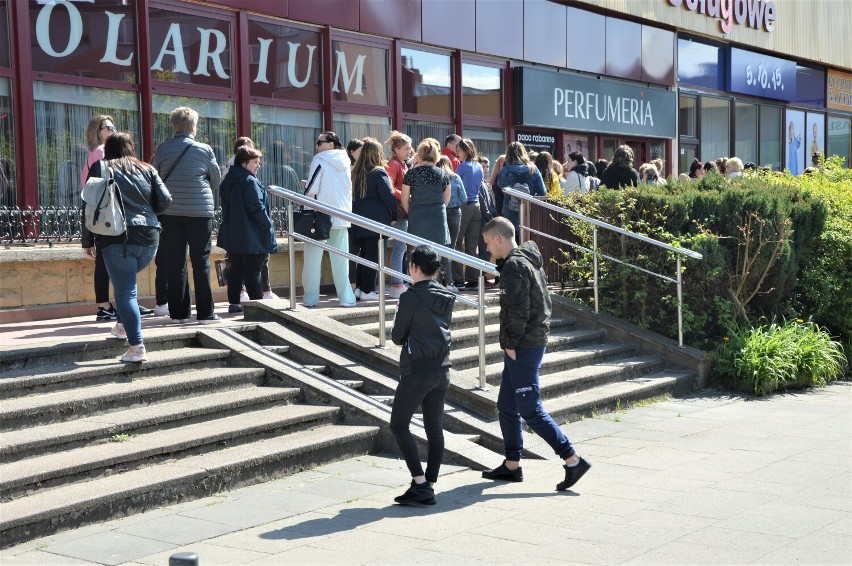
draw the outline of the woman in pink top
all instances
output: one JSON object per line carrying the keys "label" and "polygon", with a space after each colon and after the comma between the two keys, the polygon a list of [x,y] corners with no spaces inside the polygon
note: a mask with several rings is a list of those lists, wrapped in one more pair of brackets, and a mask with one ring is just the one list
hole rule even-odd
{"label": "woman in pink top", "polygon": [[[413,154],[412,141],[410,137],[398,131],[392,131],[389,138],[386,142],[391,151],[392,156],[387,166],[387,172],[391,182],[396,200],[400,204],[403,180],[408,169],[407,161]],[[390,268],[399,272],[403,271],[403,259],[408,246],[404,242],[394,241],[390,264]],[[388,293],[391,298],[397,298],[406,290],[402,280],[391,276],[390,286]],[[399,204],[398,209],[398,218],[393,227],[403,231],[407,231],[408,225],[407,215]]]}

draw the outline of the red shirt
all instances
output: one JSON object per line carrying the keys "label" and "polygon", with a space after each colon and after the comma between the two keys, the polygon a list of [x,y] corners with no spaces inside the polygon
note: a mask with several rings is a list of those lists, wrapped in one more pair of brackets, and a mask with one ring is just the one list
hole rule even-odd
{"label": "red shirt", "polygon": [[452,167],[454,171],[459,167],[460,161],[457,157],[455,152],[449,147],[445,147],[441,150],[441,154],[446,156],[450,159]]}
{"label": "red shirt", "polygon": [[387,168],[387,172],[392,184],[394,195],[397,201],[401,201],[401,191],[405,174],[408,170],[408,166],[397,158],[393,157],[389,162]]}

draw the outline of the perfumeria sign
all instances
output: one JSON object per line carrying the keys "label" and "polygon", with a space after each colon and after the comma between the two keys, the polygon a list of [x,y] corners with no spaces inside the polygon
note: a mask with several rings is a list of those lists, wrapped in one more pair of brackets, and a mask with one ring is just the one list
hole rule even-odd
{"label": "perfumeria sign", "polygon": [[515,116],[517,124],[587,132],[639,135],[645,137],[675,138],[676,133],[676,118],[677,102],[675,93],[667,90],[602,79],[597,79],[569,73],[560,73],[528,67],[521,67],[515,70],[515,83],[516,103]]}
{"label": "perfumeria sign", "polygon": [[770,33],[774,31],[776,20],[776,7],[774,2],[766,0],[664,0],[673,7],[682,6],[688,11],[704,15],[711,18],[718,18],[720,28],[723,34],[731,33],[734,24],[747,26],[756,29],[762,29]]}

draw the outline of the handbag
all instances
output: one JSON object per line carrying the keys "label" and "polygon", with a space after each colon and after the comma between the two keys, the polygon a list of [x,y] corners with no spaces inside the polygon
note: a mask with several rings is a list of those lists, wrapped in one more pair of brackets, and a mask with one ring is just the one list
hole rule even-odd
{"label": "handbag", "polygon": [[[293,231],[298,234],[316,240],[327,240],[330,236],[330,232],[332,225],[331,217],[327,214],[316,210],[303,210],[294,214],[294,224]],[[309,191],[316,178],[316,177],[322,167],[318,165],[305,189],[305,194]]]}
{"label": "handbag", "polygon": [[91,233],[107,236],[119,236],[126,232],[126,221],[121,197],[111,170],[102,160],[100,164],[102,173],[106,169],[107,177],[91,177],[87,180],[82,192],[81,197],[85,204],[84,217],[85,226]]}

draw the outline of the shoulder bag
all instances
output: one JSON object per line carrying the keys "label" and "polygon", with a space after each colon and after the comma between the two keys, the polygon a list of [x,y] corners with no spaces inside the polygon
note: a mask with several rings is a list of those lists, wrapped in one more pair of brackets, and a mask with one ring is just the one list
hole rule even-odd
{"label": "shoulder bag", "polygon": [[[332,224],[330,215],[316,210],[303,210],[294,214],[294,224],[293,231],[298,234],[316,240],[327,240],[330,236],[330,232]],[[309,191],[313,184],[322,166],[318,165],[305,189],[305,194]]]}

